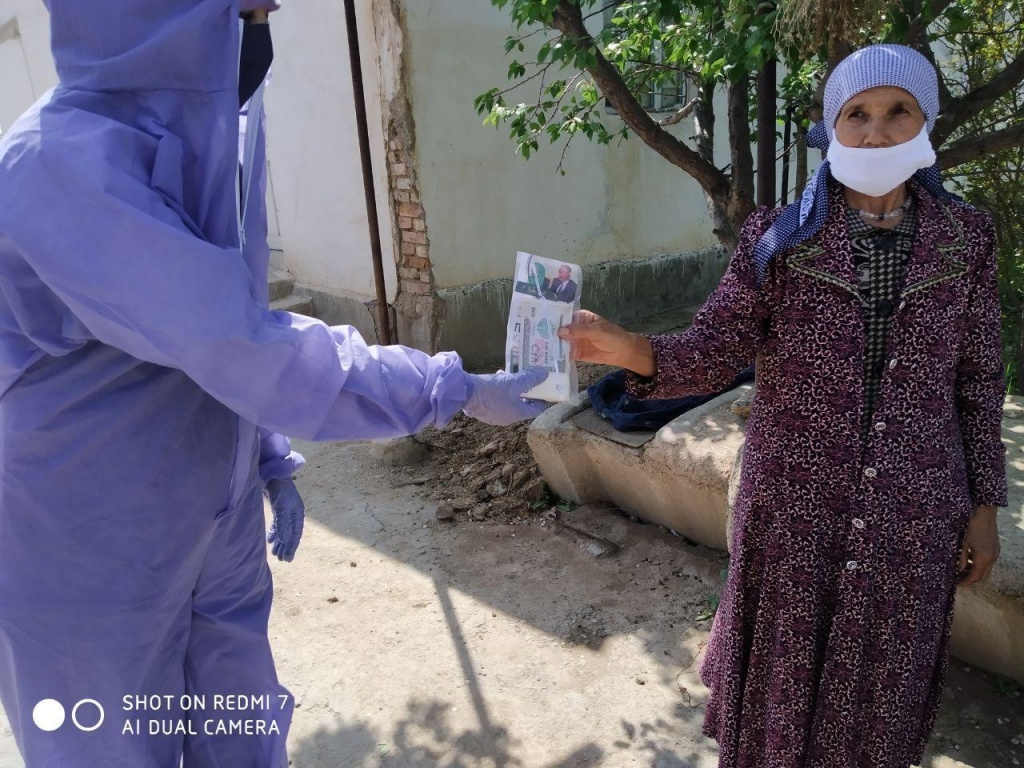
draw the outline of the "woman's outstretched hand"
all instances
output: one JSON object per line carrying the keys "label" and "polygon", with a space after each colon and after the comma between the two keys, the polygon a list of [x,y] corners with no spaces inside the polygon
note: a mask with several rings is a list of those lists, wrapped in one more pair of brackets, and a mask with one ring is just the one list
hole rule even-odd
{"label": "woman's outstretched hand", "polygon": [[570,342],[570,355],[572,360],[611,365],[628,369],[642,376],[651,377],[657,373],[653,350],[648,339],[640,334],[631,333],[590,311],[582,310],[574,314],[574,324],[559,329],[559,338]]}

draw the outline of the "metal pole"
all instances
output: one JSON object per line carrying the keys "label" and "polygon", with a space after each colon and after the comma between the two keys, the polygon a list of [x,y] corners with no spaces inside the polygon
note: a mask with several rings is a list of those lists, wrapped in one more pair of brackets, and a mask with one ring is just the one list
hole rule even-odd
{"label": "metal pole", "polygon": [[757,83],[758,109],[757,129],[758,145],[757,204],[775,207],[776,197],[776,150],[777,146],[776,133],[777,109],[776,105],[777,95],[777,66],[774,58],[766,63],[758,76]]}
{"label": "metal pole", "polygon": [[791,145],[792,135],[792,109],[788,107],[785,114],[785,122],[783,140],[784,151],[782,172],[781,195],[781,204],[785,206],[788,202],[789,181],[792,156],[792,149]]}
{"label": "metal pole", "polygon": [[393,344],[390,322],[390,314],[387,300],[374,181],[360,53],[358,30],[354,0],[344,0],[349,54],[362,169],[363,183],[375,284],[380,342],[385,345]]}

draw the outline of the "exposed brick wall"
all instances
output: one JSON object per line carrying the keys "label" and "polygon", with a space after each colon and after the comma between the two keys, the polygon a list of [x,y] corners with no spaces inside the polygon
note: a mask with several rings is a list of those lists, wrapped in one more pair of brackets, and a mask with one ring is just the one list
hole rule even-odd
{"label": "exposed brick wall", "polygon": [[427,221],[417,182],[415,125],[407,92],[404,40],[403,7],[408,0],[370,0],[374,18],[374,32],[381,61],[382,85],[382,127],[388,140],[386,165],[392,223],[394,257],[398,280],[398,290],[393,306],[396,336],[399,343],[432,352],[437,352],[446,307],[444,301],[438,298],[433,273],[433,261]]}
{"label": "exposed brick wall", "polygon": [[[436,296],[427,223],[416,180],[410,116],[406,113],[398,116],[393,111],[388,149],[388,168],[392,210],[396,225],[396,263],[398,275],[398,293],[395,304],[398,339],[400,343],[433,352],[438,351],[438,342],[444,314],[444,303]],[[403,109],[408,110],[407,101],[397,100]],[[392,108],[400,106],[393,102]]]}
{"label": "exposed brick wall", "polygon": [[434,284],[429,253],[429,242],[424,210],[411,171],[413,159],[404,141],[399,138],[391,138],[389,144],[388,160],[394,211],[396,212],[399,236],[398,272],[400,291],[419,296],[431,296],[434,292]]}

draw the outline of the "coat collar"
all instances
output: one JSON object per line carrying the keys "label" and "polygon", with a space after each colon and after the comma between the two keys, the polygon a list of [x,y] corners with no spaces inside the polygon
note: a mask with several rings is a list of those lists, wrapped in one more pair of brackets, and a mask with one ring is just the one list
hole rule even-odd
{"label": "coat collar", "polygon": [[[967,243],[962,226],[949,210],[949,204],[934,197],[917,182],[911,179],[909,187],[917,205],[918,220],[916,233],[901,293],[901,297],[963,274],[968,270],[961,256]],[[825,223],[819,232],[793,249],[786,259],[791,269],[832,284],[852,294],[860,301],[858,281],[853,262],[842,186],[831,180],[829,186],[829,211]]]}
{"label": "coat collar", "polygon": [[967,265],[964,260],[967,242],[962,224],[952,213],[950,203],[936,198],[915,181],[911,181],[911,190],[919,206],[918,230],[901,294],[903,296],[929,287],[940,282],[960,276],[967,272]]}

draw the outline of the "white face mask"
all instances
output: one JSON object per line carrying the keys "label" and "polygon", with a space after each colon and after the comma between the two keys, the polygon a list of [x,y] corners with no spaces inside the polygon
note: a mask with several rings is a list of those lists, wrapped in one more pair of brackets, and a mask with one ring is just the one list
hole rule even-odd
{"label": "white face mask", "polygon": [[837,136],[830,142],[827,157],[832,175],[837,181],[858,192],[873,197],[882,197],[909,179],[916,171],[935,165],[936,156],[927,133],[927,125],[921,131],[914,139],[895,146],[878,148],[853,148],[842,145]]}

